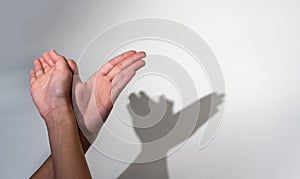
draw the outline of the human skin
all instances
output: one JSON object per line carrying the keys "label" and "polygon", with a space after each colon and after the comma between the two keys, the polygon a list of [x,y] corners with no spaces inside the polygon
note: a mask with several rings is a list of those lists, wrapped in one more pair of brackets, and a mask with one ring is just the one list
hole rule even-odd
{"label": "human skin", "polygon": [[107,118],[113,106],[114,101],[115,101],[122,90],[126,85],[133,77],[138,69],[139,69],[145,65],[145,61],[141,59],[145,57],[145,52],[138,52],[131,50],[120,55],[112,59],[105,64],[96,72],[85,82],[81,82],[78,72],[77,66],[73,60],[69,60],[70,67],[74,70],[72,92],[73,106],[79,126],[83,134],[88,140],[91,144],[94,141],[103,123]]}
{"label": "human skin", "polygon": [[[146,63],[141,59],[145,57],[145,53],[143,52],[128,51],[112,59],[104,65],[85,82],[82,82],[79,77],[78,70],[76,64],[73,60],[68,60],[68,64],[74,73],[73,72],[72,91],[73,107],[79,126],[81,130],[78,130],[83,151],[86,152],[96,137],[104,121],[105,121],[111,110],[114,102],[122,90],[135,74],[137,70],[141,68]],[[40,168],[36,171],[32,178],[53,178],[54,174],[52,162],[53,160],[51,154]],[[50,53],[46,52],[43,55],[39,60],[45,67],[49,66],[51,67],[57,63],[57,56],[64,58],[64,57],[58,54],[53,50],[50,50]]]}
{"label": "human skin", "polygon": [[30,90],[32,98],[40,114],[46,123],[52,156],[53,177],[56,178],[92,178],[91,177],[80,142],[75,116],[72,107],[71,99],[70,98],[72,78],[72,73],[65,59],[57,55],[57,62],[52,66],[48,66],[44,64],[38,59],[34,60],[34,69],[30,71]]}

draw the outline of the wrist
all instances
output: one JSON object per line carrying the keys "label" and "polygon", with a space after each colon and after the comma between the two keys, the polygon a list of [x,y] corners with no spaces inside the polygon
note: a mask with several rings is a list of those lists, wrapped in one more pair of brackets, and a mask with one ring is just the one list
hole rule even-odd
{"label": "wrist", "polygon": [[76,121],[71,117],[70,119],[70,116],[74,116],[74,114],[71,103],[69,102],[62,102],[54,105],[50,105],[50,107],[47,114],[44,116],[43,117],[46,123],[48,130],[55,127],[58,127],[65,124],[76,123]]}

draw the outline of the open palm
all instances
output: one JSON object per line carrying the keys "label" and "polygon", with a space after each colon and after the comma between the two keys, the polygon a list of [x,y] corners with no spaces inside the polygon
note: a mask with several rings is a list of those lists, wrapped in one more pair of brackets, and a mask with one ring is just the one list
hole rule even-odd
{"label": "open palm", "polygon": [[103,123],[107,118],[113,106],[114,102],[119,95],[122,90],[135,74],[138,69],[145,65],[145,62],[141,59],[145,57],[145,53],[143,52],[128,51],[112,59],[105,64],[96,72],[85,82],[81,82],[76,65],[74,61],[70,61],[69,66],[75,70],[73,78],[72,96],[74,109],[79,126],[85,136],[90,142],[94,141]]}

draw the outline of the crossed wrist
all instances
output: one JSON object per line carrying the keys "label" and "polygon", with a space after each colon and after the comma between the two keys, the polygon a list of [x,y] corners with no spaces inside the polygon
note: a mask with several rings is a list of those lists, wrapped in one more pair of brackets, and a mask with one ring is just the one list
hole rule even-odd
{"label": "crossed wrist", "polygon": [[53,105],[49,107],[48,113],[44,116],[43,117],[45,121],[48,128],[58,127],[58,126],[66,124],[75,122],[72,117],[71,119],[69,116],[74,116],[74,114],[71,103],[67,102],[63,104],[61,103],[58,105]]}

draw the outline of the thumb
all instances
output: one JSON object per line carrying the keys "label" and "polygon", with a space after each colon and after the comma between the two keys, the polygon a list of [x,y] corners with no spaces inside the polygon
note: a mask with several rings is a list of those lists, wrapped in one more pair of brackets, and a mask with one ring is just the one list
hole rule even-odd
{"label": "thumb", "polygon": [[77,65],[75,61],[71,59],[69,59],[67,60],[68,64],[68,65],[71,70],[73,74],[73,81],[77,82],[81,82],[81,80],[79,76],[78,69]]}

